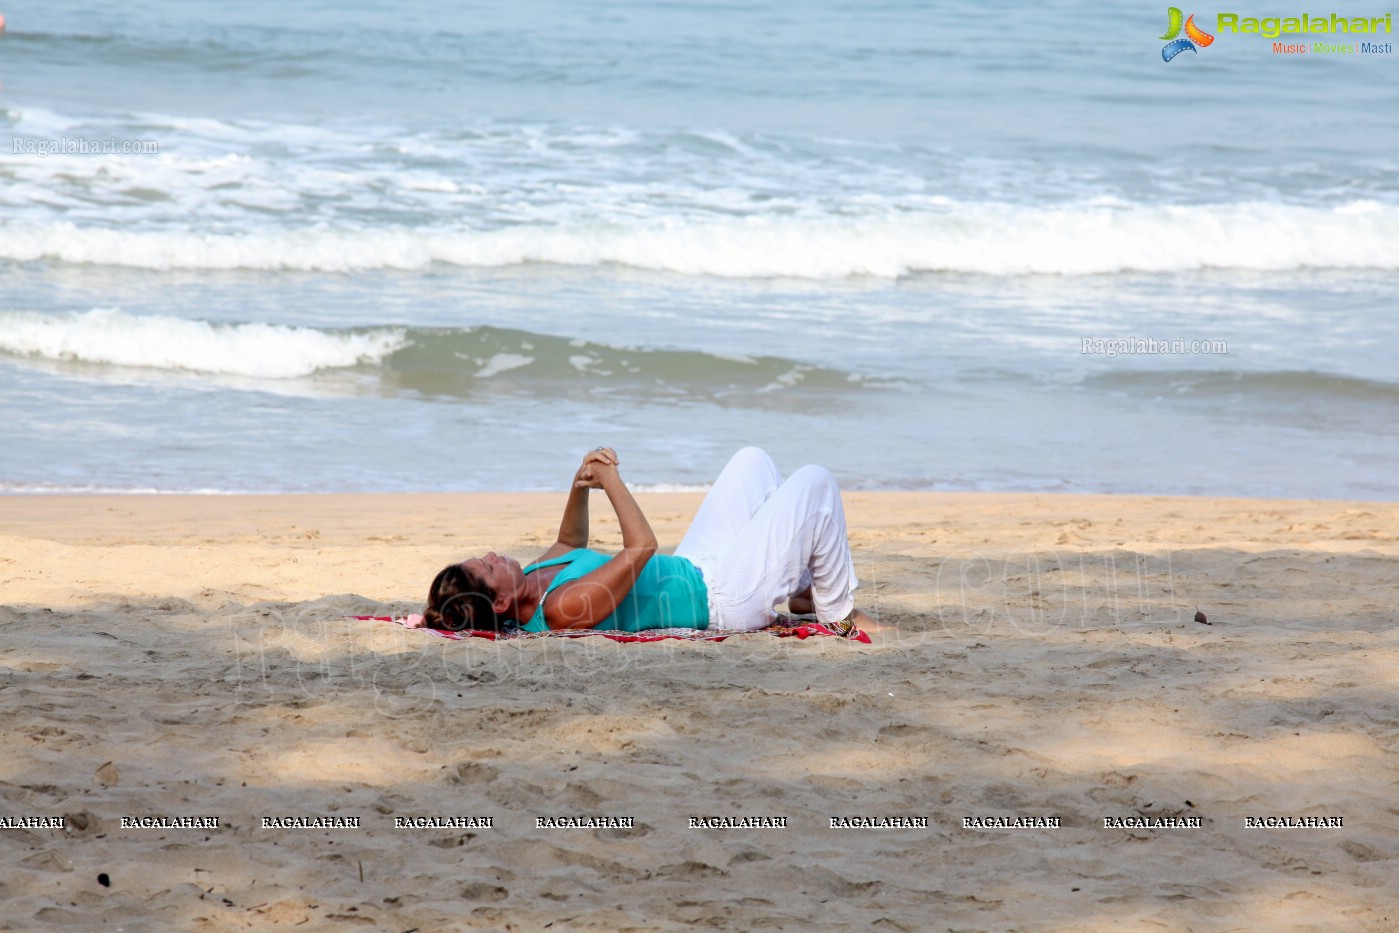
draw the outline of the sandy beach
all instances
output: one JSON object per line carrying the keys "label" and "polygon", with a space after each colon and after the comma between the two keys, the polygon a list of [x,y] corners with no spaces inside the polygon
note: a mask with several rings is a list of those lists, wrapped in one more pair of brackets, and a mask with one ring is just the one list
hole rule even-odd
{"label": "sandy beach", "polygon": [[[854,493],[845,496],[861,586],[857,603],[881,618],[871,645],[753,635],[716,643],[616,644],[603,639],[455,642],[347,615],[414,612],[440,565],[491,547],[527,561],[554,539],[562,494],[38,497],[0,498],[0,743],[1,930],[659,930],[690,924],[721,930],[1394,930],[1398,925],[1399,631],[1394,627],[1399,508],[1391,503],[1040,495]],[[663,546],[679,540],[698,496],[640,495]],[[617,546],[616,522],[594,507],[594,545]]]}

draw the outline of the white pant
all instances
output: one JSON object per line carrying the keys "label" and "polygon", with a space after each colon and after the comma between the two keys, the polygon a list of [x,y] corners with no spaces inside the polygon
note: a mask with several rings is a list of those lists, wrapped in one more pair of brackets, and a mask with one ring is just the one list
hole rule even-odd
{"label": "white pant", "polygon": [[754,631],[773,622],[776,605],[810,586],[818,620],[827,622],[845,619],[853,609],[853,591],[858,585],[849,548],[843,506],[834,477],[823,467],[810,465],[800,468],[784,482],[770,456],[754,446],[739,450],[730,460],[707,495],[675,554],[691,561],[702,571],[709,593],[710,627]]}

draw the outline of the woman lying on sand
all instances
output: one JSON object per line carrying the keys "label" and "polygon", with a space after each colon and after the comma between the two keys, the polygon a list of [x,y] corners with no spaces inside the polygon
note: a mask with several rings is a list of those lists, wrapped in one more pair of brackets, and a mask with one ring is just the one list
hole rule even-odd
{"label": "woman lying on sand", "polygon": [[[803,466],[784,482],[769,455],[751,446],[735,454],[718,477],[673,556],[658,555],[655,535],[618,471],[618,455],[609,447],[587,453],[574,478],[556,542],[529,568],[494,552],[445,567],[432,582],[423,625],[449,631],[522,629],[529,632],[593,628],[630,631],[674,627],[756,630],[773,623],[776,605],[786,599],[793,613],[815,613],[818,620],[846,636],[873,621],[853,606],[852,592],[859,583],[854,574],[840,493],[830,471],[818,466]],[[588,496],[591,489],[604,490],[620,522],[623,549],[611,557],[587,548],[589,537]]]}

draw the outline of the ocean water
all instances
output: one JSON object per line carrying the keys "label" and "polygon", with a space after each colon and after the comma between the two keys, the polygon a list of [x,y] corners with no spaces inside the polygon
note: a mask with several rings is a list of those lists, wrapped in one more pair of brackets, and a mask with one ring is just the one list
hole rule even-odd
{"label": "ocean water", "polygon": [[[1215,41],[1163,62],[1166,9],[1071,2],[629,2],[436,5],[422,0],[324,3],[7,2],[0,44],[0,491],[367,491],[560,489],[586,448],[615,445],[630,481],[657,489],[703,485],[738,445],[762,444],[786,467],[822,461],[850,488],[1059,491],[1394,499],[1399,490],[1399,61],[1392,52],[1275,54],[1268,38],[1215,31]],[[1382,16],[1386,10],[1339,1],[1343,16]],[[1244,3],[1240,16],[1279,14]]]}

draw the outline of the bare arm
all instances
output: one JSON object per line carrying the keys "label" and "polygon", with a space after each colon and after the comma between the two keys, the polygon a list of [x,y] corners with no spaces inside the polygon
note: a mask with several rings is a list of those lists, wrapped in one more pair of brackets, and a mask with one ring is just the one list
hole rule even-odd
{"label": "bare arm", "polygon": [[622,550],[601,567],[578,579],[564,584],[551,593],[545,605],[545,619],[550,629],[583,629],[593,627],[614,613],[633,587],[640,572],[657,550],[657,541],[648,521],[618,473],[615,462],[598,461],[589,466],[580,481],[587,488],[602,488],[607,495],[619,520],[623,542]]}
{"label": "bare arm", "polygon": [[615,467],[618,461],[615,451],[610,448],[600,448],[585,455],[582,463],[573,480],[561,521],[557,540],[535,563],[553,559],[575,549],[587,547],[589,540],[589,497],[592,486],[584,478],[591,475],[592,464],[609,464]]}

